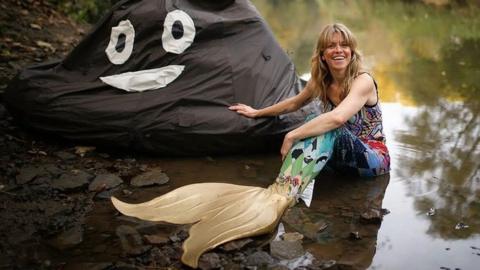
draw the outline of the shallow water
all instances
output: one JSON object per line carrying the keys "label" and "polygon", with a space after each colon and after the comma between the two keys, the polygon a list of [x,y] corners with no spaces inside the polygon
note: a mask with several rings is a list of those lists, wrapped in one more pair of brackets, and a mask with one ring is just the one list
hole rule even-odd
{"label": "shallow water", "polygon": [[[425,1],[439,4],[429,5],[400,1],[297,1],[290,3],[257,0],[253,1],[272,26],[277,36],[296,63],[299,73],[309,73],[309,58],[318,32],[325,23],[341,21],[351,28],[358,38],[360,48],[366,63],[379,83],[387,142],[392,158],[390,181],[383,200],[383,206],[391,212],[385,216],[379,229],[371,264],[356,264],[359,268],[382,269],[472,269],[477,269],[480,262],[480,164],[480,81],[480,64],[477,60],[480,55],[480,20],[478,16],[479,6],[458,5],[446,6],[439,5],[444,1]],[[468,226],[456,230],[459,222]],[[435,211],[434,215],[426,215],[432,207]],[[337,252],[348,252],[347,248]]]}

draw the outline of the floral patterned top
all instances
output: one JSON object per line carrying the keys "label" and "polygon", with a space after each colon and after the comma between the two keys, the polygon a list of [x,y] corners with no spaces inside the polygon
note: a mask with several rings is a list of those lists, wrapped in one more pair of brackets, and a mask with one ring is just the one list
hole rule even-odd
{"label": "floral patterned top", "polygon": [[[376,82],[374,81],[376,91],[377,95],[377,103],[373,105],[364,105],[360,111],[349,119],[345,124],[346,128],[352,132],[356,136],[365,141],[374,140],[379,141],[385,144],[385,137],[383,131],[382,117],[382,113],[380,108],[378,96],[378,91]],[[325,112],[333,110],[336,106],[329,100],[325,107]]]}

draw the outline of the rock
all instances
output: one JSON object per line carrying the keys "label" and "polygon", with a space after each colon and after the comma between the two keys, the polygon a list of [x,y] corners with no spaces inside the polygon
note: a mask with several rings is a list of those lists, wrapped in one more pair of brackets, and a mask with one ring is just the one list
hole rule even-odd
{"label": "rock", "polygon": [[238,263],[242,263],[242,264],[246,262],[246,255],[244,253],[240,252],[236,252],[233,257],[232,261]]}
{"label": "rock", "polygon": [[462,222],[460,222],[455,225],[455,230],[468,229],[469,227],[470,226]]}
{"label": "rock", "polygon": [[361,220],[363,223],[372,224],[379,224],[381,223],[383,218],[382,213],[379,209],[371,208],[369,208],[369,209],[362,213],[361,216]]}
{"label": "rock", "polygon": [[50,242],[52,246],[60,250],[63,250],[71,248],[79,244],[83,241],[83,235],[84,231],[82,226],[78,223],[77,225],[70,229],[61,233],[54,239]]}
{"label": "rock", "polygon": [[[284,260],[280,261],[280,264],[286,266],[288,270],[289,269],[317,269],[314,264],[317,260],[315,258],[311,253],[307,252],[306,251],[303,255],[297,258],[290,260]],[[278,268],[276,269],[280,269],[282,268]]]}
{"label": "rock", "polygon": [[250,238],[245,238],[247,239],[241,239],[233,241],[231,241],[225,244],[221,247],[223,250],[228,251],[238,250],[242,248],[246,245],[254,241]]}
{"label": "rock", "polygon": [[319,234],[326,229],[328,225],[325,220],[325,216],[311,211],[310,210],[297,207],[295,207],[287,210],[283,217],[282,216],[282,221],[311,240],[318,241]]}
{"label": "rock", "polygon": [[169,242],[169,238],[165,236],[155,235],[144,235],[144,237],[147,243],[155,245],[160,245],[165,244]]}
{"label": "rock", "polygon": [[88,187],[89,191],[99,191],[104,189],[108,190],[118,186],[123,183],[123,180],[119,177],[113,174],[101,174],[96,176],[94,180],[90,183]]}
{"label": "rock", "polygon": [[349,238],[351,240],[360,240],[361,238],[361,237],[358,231],[352,231],[351,233],[350,231]]}
{"label": "rock", "polygon": [[274,261],[272,257],[266,252],[262,251],[258,251],[252,254],[247,257],[247,265],[250,266],[267,266],[273,263]]}
{"label": "rock", "polygon": [[54,155],[59,158],[63,160],[72,160],[76,158],[77,157],[73,154],[68,152],[62,151],[57,151],[59,152],[55,152]]}
{"label": "rock", "polygon": [[110,200],[113,195],[118,191],[118,188],[112,188],[114,189],[105,190],[96,194],[95,197],[97,199],[99,199]]}
{"label": "rock", "polygon": [[42,175],[44,175],[46,172],[44,168],[35,166],[27,166],[22,168],[21,168],[19,173],[16,177],[16,183],[20,185],[26,184],[27,183],[31,181],[36,177]]}
{"label": "rock", "polygon": [[53,180],[52,183],[52,187],[56,189],[65,191],[69,191],[81,188],[89,184],[89,181],[92,177],[93,176],[83,171],[75,171],[69,173],[63,174],[58,178]]}
{"label": "rock", "polygon": [[159,248],[154,247],[150,252],[150,256],[152,261],[154,261],[156,266],[159,267],[165,267],[171,266],[171,262],[170,258],[163,253]]}
{"label": "rock", "polygon": [[129,190],[125,189],[123,189],[122,192],[125,196],[131,196],[129,195],[133,194],[133,192]]}
{"label": "rock", "polygon": [[63,172],[63,170],[62,170],[56,166],[56,165],[52,163],[53,164],[46,164],[44,165],[44,169],[53,177],[59,177]]}
{"label": "rock", "polygon": [[336,268],[335,268],[337,263],[335,260],[324,260],[326,261],[321,261],[316,264],[320,269],[338,269]]}
{"label": "rock", "polygon": [[303,239],[304,237],[303,235],[297,232],[293,232],[295,233],[285,233],[281,235],[281,239],[285,241],[298,241]]}
{"label": "rock", "polygon": [[137,187],[150,186],[155,184],[160,185],[165,184],[169,182],[169,177],[164,173],[163,173],[161,169],[155,169],[148,172],[143,173],[135,177],[131,180],[130,184]]}
{"label": "rock", "polygon": [[297,258],[303,255],[305,252],[301,243],[301,240],[298,240],[294,241],[272,241],[270,244],[270,252],[272,256],[281,260],[289,260]]}
{"label": "rock", "polygon": [[36,45],[40,47],[45,49],[46,50],[51,51],[53,54],[56,50],[55,47],[50,43],[40,40],[35,41]]}
{"label": "rock", "polygon": [[181,240],[180,236],[179,238],[177,234],[175,234],[170,236],[169,237],[170,241],[174,242],[172,243],[178,242],[182,241]]}
{"label": "rock", "polygon": [[88,153],[94,151],[96,148],[97,147],[89,146],[76,146],[75,149],[75,154],[80,155],[78,156],[83,157]]}
{"label": "rock", "polygon": [[220,268],[221,266],[220,262],[221,262],[219,255],[215,253],[204,253],[200,258],[198,264],[198,268],[202,269],[203,270],[207,270]]}
{"label": "rock", "polygon": [[268,267],[268,270],[290,270],[290,268],[284,265],[275,265]]}
{"label": "rock", "polygon": [[110,157],[110,155],[106,153],[100,153],[97,155],[105,159],[111,158]]}
{"label": "rock", "polygon": [[127,255],[131,255],[136,256],[144,253],[149,250],[152,246],[144,245],[141,237],[139,233],[133,227],[125,225],[121,225],[116,228],[116,233],[120,240],[123,250]]}

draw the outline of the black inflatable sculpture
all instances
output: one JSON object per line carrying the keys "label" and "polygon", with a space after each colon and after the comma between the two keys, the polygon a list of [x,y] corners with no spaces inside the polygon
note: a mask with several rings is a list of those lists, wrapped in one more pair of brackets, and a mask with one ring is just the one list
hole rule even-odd
{"label": "black inflatable sculpture", "polygon": [[[227,109],[230,104],[245,103],[257,108],[265,107],[295,94],[300,90],[300,83],[295,73],[293,64],[277,43],[267,25],[250,2],[245,0],[216,1],[174,0],[127,0],[118,2],[85,39],[63,61],[31,67],[24,70],[13,80],[5,94],[5,100],[9,109],[21,124],[34,130],[75,141],[126,148],[163,154],[191,155],[213,153],[234,153],[265,150],[281,134],[301,124],[307,112],[299,112],[273,118],[249,119]],[[317,110],[314,106],[303,109],[307,111]]]}

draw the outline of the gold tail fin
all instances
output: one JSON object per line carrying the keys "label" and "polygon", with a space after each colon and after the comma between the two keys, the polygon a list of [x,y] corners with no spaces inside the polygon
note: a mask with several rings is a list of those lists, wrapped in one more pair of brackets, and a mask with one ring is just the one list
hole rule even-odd
{"label": "gold tail fin", "polygon": [[269,188],[265,188],[219,183],[203,183],[189,185],[179,188],[145,203],[135,204],[127,204],[112,197],[112,203],[123,214],[146,220],[157,221],[163,221],[178,224],[196,223],[190,228],[188,239],[183,244],[184,253],[182,257],[182,262],[196,269],[198,260],[202,253],[228,241],[273,231],[286,208],[290,205],[293,199],[284,195],[284,193],[273,185]]}

